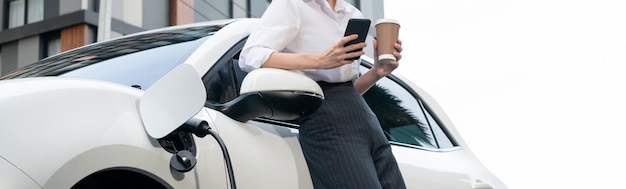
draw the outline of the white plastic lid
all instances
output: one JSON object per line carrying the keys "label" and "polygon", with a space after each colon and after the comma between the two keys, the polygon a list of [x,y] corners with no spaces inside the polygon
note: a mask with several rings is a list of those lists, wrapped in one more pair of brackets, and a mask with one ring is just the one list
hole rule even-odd
{"label": "white plastic lid", "polygon": [[375,25],[382,23],[394,23],[400,25],[399,21],[394,19],[388,18],[380,18],[382,19],[378,19]]}

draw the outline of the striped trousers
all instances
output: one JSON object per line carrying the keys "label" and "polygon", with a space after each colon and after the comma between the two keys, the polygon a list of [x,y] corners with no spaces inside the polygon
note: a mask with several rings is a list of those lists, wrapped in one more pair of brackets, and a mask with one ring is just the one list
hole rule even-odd
{"label": "striped trousers", "polygon": [[383,132],[375,115],[367,105],[361,95],[357,94],[351,82],[339,83],[332,83],[318,82],[324,91],[325,99],[317,111],[300,119],[299,139],[311,176],[312,181],[315,189],[402,189],[406,188],[389,143]]}

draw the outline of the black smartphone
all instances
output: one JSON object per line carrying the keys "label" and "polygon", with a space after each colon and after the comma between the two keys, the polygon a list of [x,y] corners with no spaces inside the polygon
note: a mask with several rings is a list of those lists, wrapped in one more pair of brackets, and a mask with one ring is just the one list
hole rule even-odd
{"label": "black smartphone", "polygon": [[[363,19],[354,18],[350,19],[346,28],[344,36],[347,36],[353,34],[358,34],[358,38],[354,40],[348,42],[343,46],[348,46],[352,44],[360,43],[361,42],[365,42],[369,29],[371,22],[369,19]],[[353,57],[345,60],[356,60],[360,58],[358,57]],[[350,52],[352,52],[361,51],[363,49],[359,49]]]}

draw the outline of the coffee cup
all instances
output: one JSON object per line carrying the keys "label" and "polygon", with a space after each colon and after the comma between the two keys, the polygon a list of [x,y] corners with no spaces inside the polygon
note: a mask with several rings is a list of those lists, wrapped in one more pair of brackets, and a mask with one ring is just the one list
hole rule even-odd
{"label": "coffee cup", "polygon": [[396,50],[394,46],[397,41],[398,41],[400,24],[397,20],[386,18],[378,19],[375,25],[376,31],[377,48],[379,56],[377,57],[380,63],[387,63],[390,61],[395,61],[396,57],[393,54]]}

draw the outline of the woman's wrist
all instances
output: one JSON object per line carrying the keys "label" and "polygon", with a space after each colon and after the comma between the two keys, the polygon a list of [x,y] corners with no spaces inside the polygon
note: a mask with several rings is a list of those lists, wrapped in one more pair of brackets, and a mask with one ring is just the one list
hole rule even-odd
{"label": "woman's wrist", "polygon": [[390,74],[392,72],[388,72],[384,67],[384,66],[375,65],[367,72],[372,72],[373,76],[377,78],[378,79],[382,78]]}
{"label": "woman's wrist", "polygon": [[319,69],[321,64],[321,60],[320,55],[316,54],[301,54],[302,58],[304,65],[303,63],[304,68],[302,69]]}

